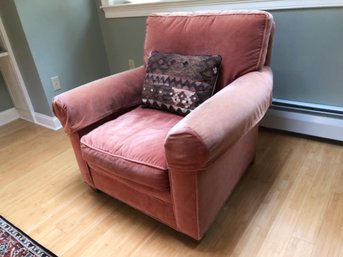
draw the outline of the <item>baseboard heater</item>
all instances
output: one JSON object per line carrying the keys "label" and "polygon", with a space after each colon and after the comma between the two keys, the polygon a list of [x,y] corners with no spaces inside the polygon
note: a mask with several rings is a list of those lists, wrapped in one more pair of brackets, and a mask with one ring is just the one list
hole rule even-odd
{"label": "baseboard heater", "polygon": [[284,99],[273,98],[272,104],[267,113],[261,122],[261,126],[271,128],[294,132],[308,135],[340,141],[343,142],[343,107],[308,103],[304,102],[284,100]]}

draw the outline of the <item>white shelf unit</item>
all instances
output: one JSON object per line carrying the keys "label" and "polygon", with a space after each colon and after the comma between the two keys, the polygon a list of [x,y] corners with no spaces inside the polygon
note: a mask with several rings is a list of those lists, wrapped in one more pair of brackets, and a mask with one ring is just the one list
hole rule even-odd
{"label": "white shelf unit", "polygon": [[9,56],[8,52],[0,52],[0,58],[8,57]]}
{"label": "white shelf unit", "polygon": [[12,100],[14,105],[14,110],[18,113],[18,117],[32,122],[36,122],[34,115],[34,110],[25,85],[18,66],[9,40],[3,23],[0,16],[0,71],[3,77],[6,84]]}

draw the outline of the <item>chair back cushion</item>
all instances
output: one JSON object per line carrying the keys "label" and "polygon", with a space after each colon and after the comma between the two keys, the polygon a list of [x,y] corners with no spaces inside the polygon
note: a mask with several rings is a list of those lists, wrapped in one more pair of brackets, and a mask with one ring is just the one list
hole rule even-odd
{"label": "chair back cushion", "polygon": [[268,48],[268,44],[271,44],[270,37],[273,26],[273,19],[270,13],[262,11],[219,11],[215,12],[197,12],[189,13],[185,12],[177,13],[159,13],[150,15],[147,20],[144,54],[145,66],[150,55],[154,51],[187,55],[219,55],[223,58],[218,82],[217,86],[217,90],[221,89],[240,76],[248,72],[261,69],[265,65]]}

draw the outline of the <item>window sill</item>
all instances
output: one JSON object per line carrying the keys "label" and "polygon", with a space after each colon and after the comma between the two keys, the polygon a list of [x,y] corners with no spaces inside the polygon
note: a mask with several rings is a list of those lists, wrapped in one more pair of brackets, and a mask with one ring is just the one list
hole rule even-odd
{"label": "window sill", "polygon": [[102,0],[102,4],[101,8],[104,10],[106,18],[112,18],[135,17],[147,16],[152,13],[159,12],[184,11],[196,11],[227,10],[244,9],[273,10],[292,9],[338,7],[342,7],[343,3],[342,0],[330,0],[326,1],[322,0],[247,0],[191,0],[172,0],[168,1],[162,0],[156,2],[144,3],[127,3],[109,4],[109,0]]}

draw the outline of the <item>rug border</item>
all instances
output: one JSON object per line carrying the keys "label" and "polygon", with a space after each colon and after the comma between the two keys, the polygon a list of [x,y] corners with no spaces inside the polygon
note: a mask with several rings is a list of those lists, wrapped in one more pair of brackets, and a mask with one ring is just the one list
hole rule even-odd
{"label": "rug border", "polygon": [[1,215],[0,216],[1,220],[2,219],[10,225],[21,233],[32,241],[49,254],[52,256],[50,257],[59,257],[55,254],[50,250],[45,247],[39,243],[26,233],[9,221]]}

